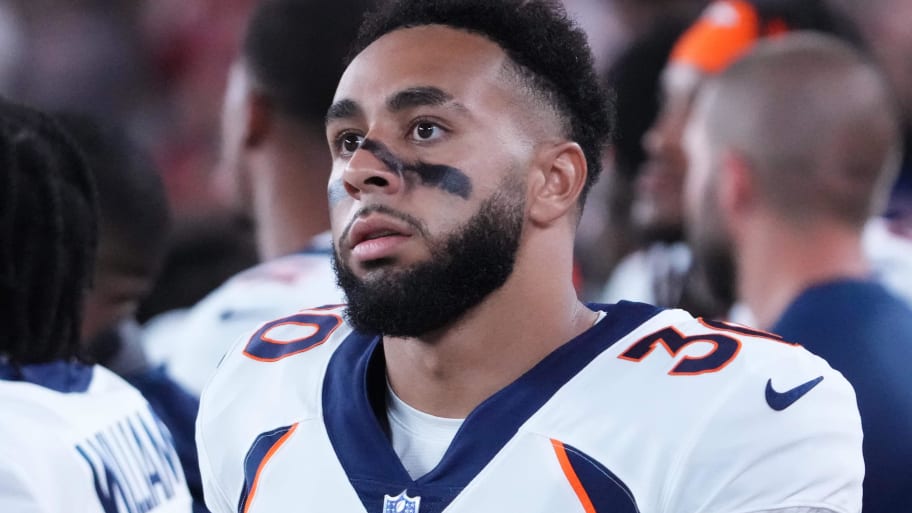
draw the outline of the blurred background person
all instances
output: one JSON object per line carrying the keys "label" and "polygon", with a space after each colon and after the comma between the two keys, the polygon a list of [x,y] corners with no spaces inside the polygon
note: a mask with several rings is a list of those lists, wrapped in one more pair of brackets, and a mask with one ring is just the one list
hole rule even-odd
{"label": "blurred background person", "polygon": [[199,407],[198,399],[184,390],[167,375],[163,367],[151,365],[143,351],[140,327],[135,316],[138,304],[150,288],[160,268],[170,224],[170,214],[164,187],[158,172],[145,152],[116,127],[106,126],[87,115],[65,111],[54,116],[82,151],[97,188],[98,208],[98,250],[94,265],[94,283],[84,302],[81,339],[89,357],[123,378],[140,392],[171,433],[193,498],[195,511],[205,512],[194,432],[196,415]]}
{"label": "blurred background person", "polygon": [[699,92],[683,138],[689,163],[685,192],[688,235],[697,259],[715,270],[719,288],[736,282],[737,297],[749,307],[759,325],[823,357],[849,380],[856,390],[864,433],[865,476],[863,512],[870,513],[912,510],[912,377],[905,366],[912,356],[912,309],[870,277],[871,269],[862,247],[862,231],[869,218],[882,209],[895,176],[901,152],[900,131],[895,102],[878,70],[857,50],[840,41],[819,34],[797,33],[757,44],[749,54],[726,69]]}
{"label": "blurred background person", "polygon": [[170,433],[139,392],[107,369],[86,363],[92,356],[81,335],[99,327],[83,322],[83,310],[94,309],[84,297],[92,282],[98,239],[94,179],[79,148],[50,116],[0,100],[0,150],[4,164],[0,168],[0,386],[0,406],[3,412],[0,428],[0,511],[20,512],[107,511],[190,512],[192,502]]}
{"label": "blurred background person", "polygon": [[[657,20],[652,28],[632,41],[617,57],[609,69],[601,75],[603,86],[614,95],[617,120],[614,141],[603,157],[603,174],[590,195],[592,203],[584,212],[576,242],[576,250],[585,280],[584,298],[611,302],[624,299],[616,294],[624,293],[633,299],[651,297],[651,283],[641,279],[646,270],[632,269],[615,269],[619,261],[649,241],[641,239],[644,234],[633,226],[630,213],[635,181],[646,158],[641,139],[655,119],[659,105],[659,78],[675,42],[692,20],[688,17]],[[649,266],[648,260],[641,258],[624,259],[625,267]],[[613,273],[614,279],[607,292],[603,290],[608,279]]]}
{"label": "blurred background person", "polygon": [[240,54],[231,69],[224,99],[221,136],[220,182],[235,206],[251,216],[262,264],[238,274],[179,318],[172,318],[166,326],[152,325],[146,335],[149,351],[167,365],[170,373],[198,396],[225,351],[241,335],[260,324],[313,304],[344,301],[330,263],[331,245],[326,187],[331,163],[324,133],[324,118],[344,66],[344,58],[369,1],[306,2],[299,0],[273,0],[260,4],[252,15]]}
{"label": "blurred background person", "polygon": [[903,119],[905,151],[901,172],[893,187],[889,202],[882,216],[872,219],[866,227],[863,241],[868,255],[881,281],[912,304],[912,57],[912,32],[908,26],[908,20],[912,19],[912,2],[905,0],[872,0],[864,2],[856,2],[848,0],[831,0],[839,7],[843,9],[858,25],[864,38],[872,53],[882,67],[899,101]]}
{"label": "blurred background person", "polygon": [[630,299],[671,307],[683,307],[696,314],[711,317],[727,317],[734,293],[724,290],[711,291],[706,283],[704,273],[694,266],[690,251],[683,238],[682,189],[687,163],[681,147],[682,130],[689,114],[694,94],[704,79],[719,72],[761,38],[778,35],[788,31],[806,29],[836,34],[857,43],[858,37],[851,23],[819,0],[720,0],[709,5],[698,20],[691,25],[675,44],[668,62],[660,77],[660,107],[654,123],[643,137],[647,158],[636,177],[630,214],[633,227],[643,245],[641,249],[631,254],[620,263],[606,285],[601,300],[607,302]]}

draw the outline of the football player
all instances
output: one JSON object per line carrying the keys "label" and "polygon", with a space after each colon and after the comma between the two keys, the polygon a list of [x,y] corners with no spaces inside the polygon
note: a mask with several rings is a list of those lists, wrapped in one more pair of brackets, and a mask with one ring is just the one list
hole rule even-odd
{"label": "football player", "polygon": [[737,284],[738,297],[752,310],[760,326],[802,344],[844,374],[856,390],[864,432],[865,479],[864,512],[871,513],[912,510],[912,437],[912,381],[902,362],[912,359],[912,310],[875,279],[862,245],[863,228],[871,214],[881,209],[897,171],[901,153],[899,120],[888,85],[871,63],[851,47],[822,34],[796,33],[760,43],[749,54],[706,85],[699,94],[684,137],[689,163],[686,193],[689,237],[696,257],[711,268],[735,270],[734,274],[716,273],[717,278]]}
{"label": "football player", "polygon": [[[634,227],[644,238],[646,246],[622,260],[606,285],[601,299],[612,302],[620,298],[640,300],[662,306],[683,307],[704,316],[725,317],[735,297],[731,288],[709,291],[704,275],[715,270],[700,269],[684,239],[682,208],[683,182],[687,167],[681,140],[682,130],[692,106],[694,94],[704,80],[718,73],[759,40],[796,30],[811,30],[835,34],[849,41],[858,42],[860,38],[849,21],[829,7],[826,0],[717,0],[710,3],[701,15],[675,43],[660,80],[661,104],[657,116],[642,140],[648,158],[637,175],[630,214]],[[749,319],[742,311],[736,311],[730,318]]]}
{"label": "football player", "polygon": [[0,511],[11,512],[162,513],[191,512],[191,498],[171,434],[138,391],[104,367],[85,363],[80,340],[84,297],[91,282],[96,250],[96,197],[92,177],[78,148],[50,116],[3,101],[0,105],[0,154],[4,159],[0,172],[0,412]]}
{"label": "football player", "polygon": [[787,340],[741,327],[701,321],[680,310],[662,310],[646,304],[583,305],[571,284],[573,239],[585,197],[599,173],[599,156],[612,128],[605,94],[600,90],[585,37],[555,2],[544,0],[407,0],[390,3],[368,19],[326,117],[326,131],[334,162],[328,188],[337,275],[349,301],[346,306],[309,309],[263,325],[229,352],[204,394],[198,424],[198,443],[207,504],[214,512],[309,510],[414,513],[500,511],[547,512],[859,512],[863,471],[860,422],[851,386],[822,360]]}
{"label": "football player", "polygon": [[230,71],[223,106],[220,176],[235,206],[253,219],[261,264],[237,274],[186,312],[166,315],[153,320],[146,330],[147,347],[154,360],[166,363],[170,374],[198,396],[233,340],[259,324],[311,305],[316,301],[342,302],[342,293],[337,286],[330,262],[331,246],[327,200],[324,188],[331,163],[323,138],[323,118],[343,68],[345,53],[355,36],[362,11],[366,10],[370,0],[319,1],[281,0],[260,3],[254,11],[244,36],[243,47]]}

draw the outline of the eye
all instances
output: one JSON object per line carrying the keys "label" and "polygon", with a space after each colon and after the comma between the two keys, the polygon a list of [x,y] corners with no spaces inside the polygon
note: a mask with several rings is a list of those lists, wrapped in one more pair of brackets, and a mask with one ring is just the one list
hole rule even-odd
{"label": "eye", "polygon": [[432,141],[438,139],[444,135],[444,129],[435,123],[427,121],[420,121],[413,126],[411,133],[411,137],[417,141]]}
{"label": "eye", "polygon": [[356,133],[348,132],[339,136],[337,140],[337,144],[340,154],[350,155],[359,149],[364,139],[362,135]]}

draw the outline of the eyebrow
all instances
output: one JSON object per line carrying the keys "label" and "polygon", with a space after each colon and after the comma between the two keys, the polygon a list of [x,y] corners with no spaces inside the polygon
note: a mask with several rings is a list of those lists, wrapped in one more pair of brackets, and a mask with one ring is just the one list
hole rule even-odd
{"label": "eyebrow", "polygon": [[[393,112],[397,112],[411,108],[425,106],[439,106],[452,101],[453,97],[441,89],[430,86],[421,86],[406,89],[391,96],[387,99],[387,108]],[[465,107],[457,103],[453,103],[455,107],[465,110]]]}
{"label": "eyebrow", "polygon": [[326,114],[325,121],[326,125],[335,120],[352,118],[361,114],[361,108],[355,101],[348,99],[344,99],[332,104]]}
{"label": "eyebrow", "polygon": [[[469,111],[463,104],[453,101],[453,97],[441,89],[431,86],[420,86],[406,89],[391,95],[386,102],[387,109],[393,112],[399,112],[412,108],[424,106],[440,106],[449,103],[451,107],[464,112]],[[327,125],[335,120],[352,118],[362,114],[362,110],[358,103],[350,99],[344,99],[336,102],[329,107],[325,119]]]}

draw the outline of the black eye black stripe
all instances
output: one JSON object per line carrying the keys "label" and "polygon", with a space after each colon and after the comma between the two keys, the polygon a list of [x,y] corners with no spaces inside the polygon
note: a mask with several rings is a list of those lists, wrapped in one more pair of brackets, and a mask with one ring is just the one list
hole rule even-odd
{"label": "black eye black stripe", "polygon": [[406,178],[413,176],[419,179],[422,185],[436,187],[449,193],[460,197],[467,200],[471,194],[473,187],[470,179],[464,172],[457,168],[441,164],[431,164],[420,161],[409,162],[398,157],[382,143],[368,139],[364,139],[359,148],[371,153],[389,169]]}

